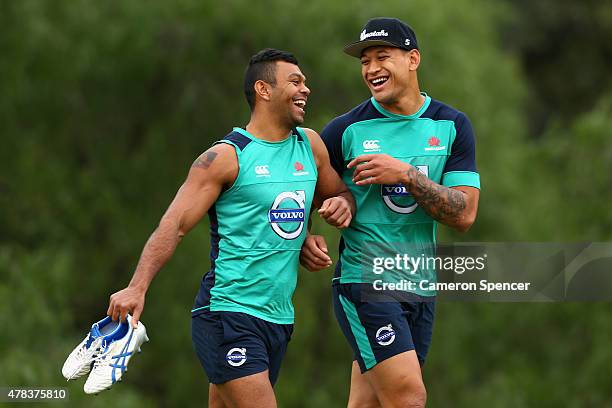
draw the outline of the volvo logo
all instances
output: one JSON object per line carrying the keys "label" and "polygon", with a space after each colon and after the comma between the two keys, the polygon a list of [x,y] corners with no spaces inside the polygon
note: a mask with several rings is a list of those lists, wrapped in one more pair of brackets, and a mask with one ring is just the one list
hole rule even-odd
{"label": "volvo logo", "polygon": [[387,346],[394,342],[396,334],[392,327],[392,323],[387,325],[379,328],[376,333],[376,339],[377,343],[383,346]]}
{"label": "volvo logo", "polygon": [[[386,206],[395,212],[403,214],[408,214],[413,212],[417,209],[418,205],[414,197],[410,194],[405,186],[401,184],[395,185],[381,185],[381,195]],[[427,176],[428,176],[428,165],[419,165],[414,167],[416,167],[418,171]]]}
{"label": "volvo logo", "polygon": [[230,365],[234,367],[238,367],[242,365],[246,362],[247,358],[246,353],[246,348],[233,348],[228,351],[226,356],[226,360]]}
{"label": "volvo logo", "polygon": [[268,214],[268,219],[274,232],[281,237],[285,239],[295,239],[300,235],[303,229],[305,218],[305,202],[306,200],[305,191],[299,190],[294,192],[283,192],[278,195],[274,201],[272,206]]}

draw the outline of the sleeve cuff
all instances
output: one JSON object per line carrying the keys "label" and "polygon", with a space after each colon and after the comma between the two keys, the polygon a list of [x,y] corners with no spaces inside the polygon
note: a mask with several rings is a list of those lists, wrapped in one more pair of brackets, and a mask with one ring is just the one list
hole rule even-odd
{"label": "sleeve cuff", "polygon": [[478,173],[470,171],[452,171],[443,174],[442,179],[442,185],[448,187],[463,186],[467,186],[476,188],[480,189],[480,177]]}

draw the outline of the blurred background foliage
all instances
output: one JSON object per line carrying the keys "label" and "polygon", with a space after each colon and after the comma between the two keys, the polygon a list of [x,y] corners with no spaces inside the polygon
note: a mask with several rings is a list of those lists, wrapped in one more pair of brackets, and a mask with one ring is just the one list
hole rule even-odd
{"label": "blurred background foliage", "polygon": [[[306,125],[317,130],[370,95],[360,79],[358,62],[340,52],[344,44],[354,40],[368,17],[391,15],[411,23],[418,36],[422,53],[420,80],[423,91],[468,113],[476,130],[478,163],[483,185],[478,222],[465,236],[440,228],[440,241],[608,241],[612,239],[612,143],[612,92],[611,75],[612,3],[596,1],[515,0],[365,1],[339,3],[317,0],[296,4],[278,0],[256,3],[244,0],[151,0],[147,2],[0,0],[0,207],[0,386],[68,386],[73,406],[205,406],[208,383],[191,347],[189,311],[203,274],[208,268],[208,224],[206,219],[186,239],[150,288],[143,317],[152,340],[133,362],[126,382],[94,398],[83,395],[81,382],[66,384],[59,373],[64,359],[94,321],[105,315],[109,294],[127,285],[142,247],[185,176],[192,160],[233,127],[248,122],[248,108],[242,93],[242,74],[250,56],[263,47],[283,48],[297,54],[311,90]],[[439,303],[431,353],[424,373],[431,407],[612,407],[612,305],[599,303],[515,304]],[[313,275],[302,270],[295,297],[296,329],[276,389],[280,407],[343,407],[347,401],[351,352],[336,324],[330,302],[330,270]],[[315,230],[324,233],[335,248],[338,233],[315,219]]]}

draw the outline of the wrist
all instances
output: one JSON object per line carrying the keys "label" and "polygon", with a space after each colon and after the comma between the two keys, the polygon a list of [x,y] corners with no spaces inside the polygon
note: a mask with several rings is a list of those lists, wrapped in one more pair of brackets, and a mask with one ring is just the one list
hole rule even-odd
{"label": "wrist", "polygon": [[342,200],[346,203],[348,204],[348,199],[344,196],[342,194],[338,194],[340,195],[336,196],[337,199],[341,199]]}
{"label": "wrist", "polygon": [[134,283],[130,282],[130,283],[128,286],[129,289],[137,292],[140,294],[145,294],[148,288],[148,285],[141,283]]}
{"label": "wrist", "polygon": [[351,193],[347,190],[338,195],[338,196],[344,200],[346,204],[349,208],[351,215],[355,215],[355,206],[353,198]]}
{"label": "wrist", "polygon": [[412,184],[412,182],[414,178],[414,172],[417,171],[415,167],[409,164],[405,164],[403,167],[401,174],[402,174],[401,179],[401,183],[405,185],[408,189]]}

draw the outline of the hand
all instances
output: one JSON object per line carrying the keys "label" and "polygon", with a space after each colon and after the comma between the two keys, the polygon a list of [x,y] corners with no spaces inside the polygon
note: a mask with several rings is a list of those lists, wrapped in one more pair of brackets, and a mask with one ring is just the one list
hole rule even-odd
{"label": "hand", "polygon": [[356,167],[353,176],[353,182],[357,185],[380,184],[405,184],[409,182],[408,171],[412,168],[410,164],[405,163],[386,154],[365,154],[355,158],[346,166],[350,168]]}
{"label": "hand", "polygon": [[348,227],[352,219],[351,206],[346,198],[339,196],[326,199],[322,204],[318,212],[327,223],[338,228],[344,228]]}
{"label": "hand", "polygon": [[110,303],[107,311],[107,315],[112,316],[113,322],[118,320],[123,321],[127,318],[127,313],[132,312],[132,324],[134,328],[136,328],[144,307],[145,299],[145,292],[135,288],[128,287],[115,293],[110,296]]}
{"label": "hand", "polygon": [[308,270],[312,272],[318,271],[327,268],[332,264],[332,260],[328,255],[328,249],[324,237],[319,235],[312,235],[308,234],[301,249],[300,258],[300,263]]}

